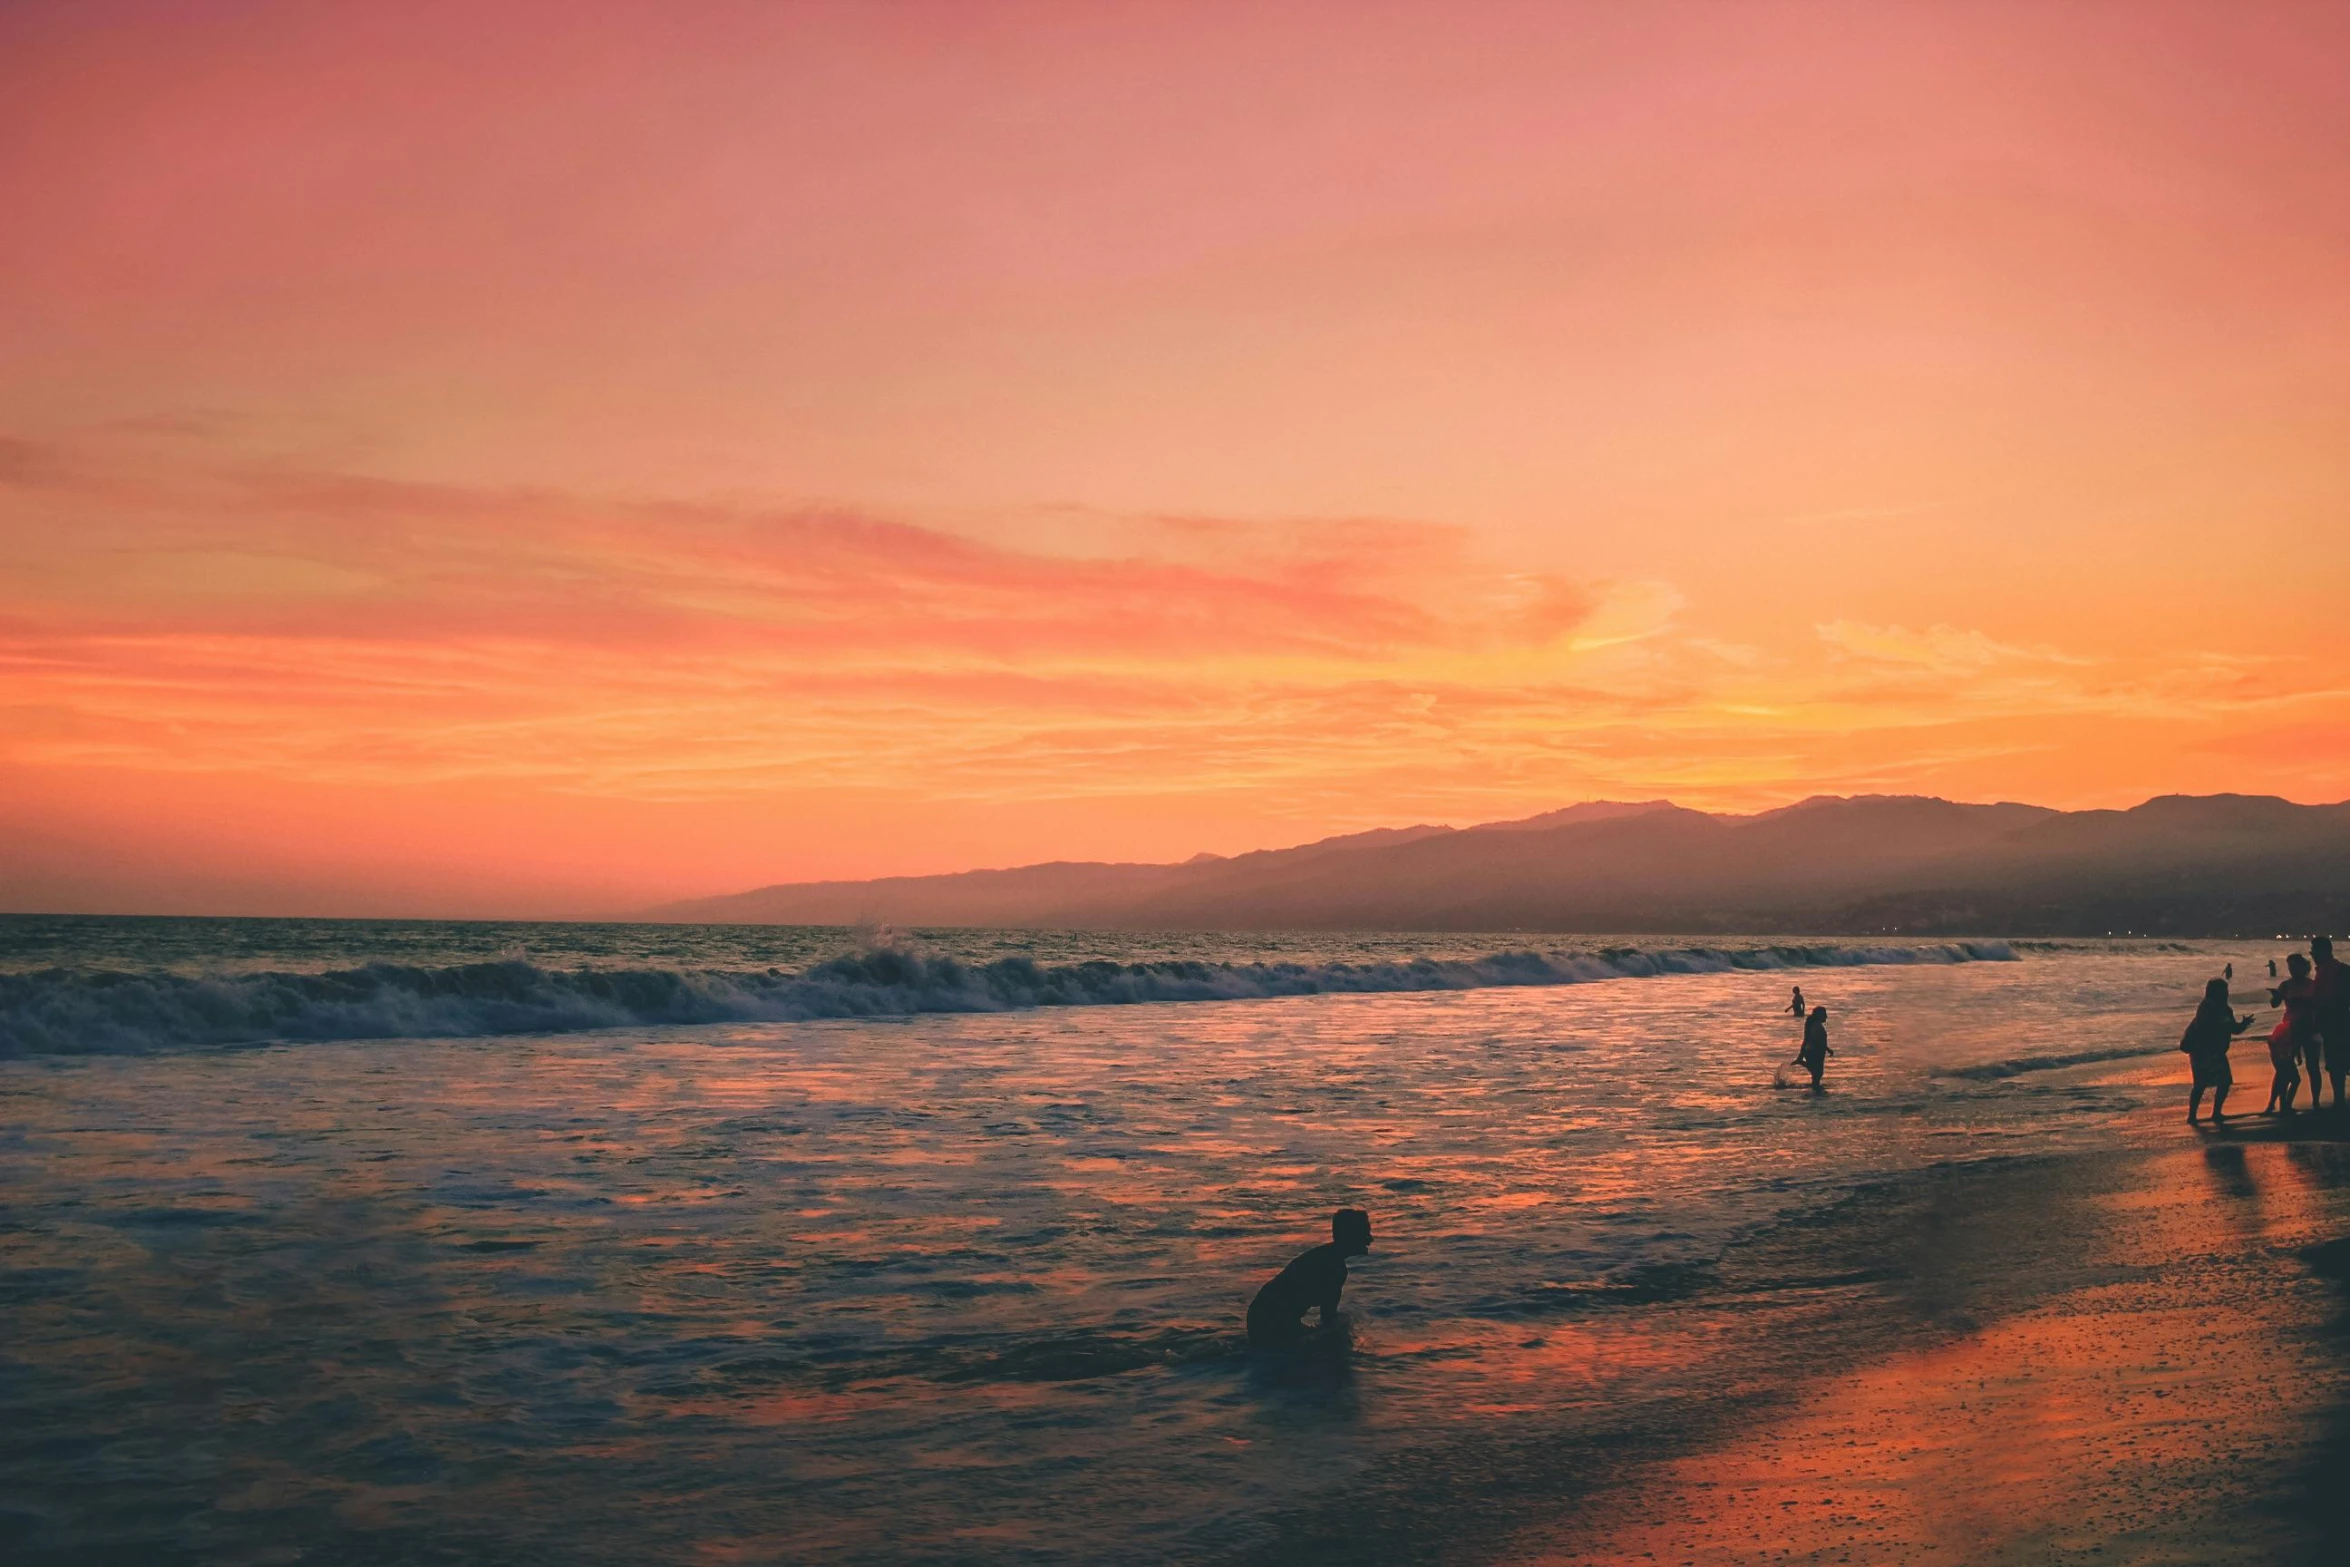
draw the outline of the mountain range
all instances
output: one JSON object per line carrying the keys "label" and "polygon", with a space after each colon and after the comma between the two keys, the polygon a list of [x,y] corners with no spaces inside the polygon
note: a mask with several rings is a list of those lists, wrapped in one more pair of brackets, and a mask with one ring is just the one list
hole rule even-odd
{"label": "mountain range", "polygon": [[1561,932],[2228,936],[2345,929],[2350,915],[2350,804],[2302,805],[2266,795],[2164,796],[2127,810],[2063,811],[2019,803],[1969,804],[1918,796],[1819,797],[1746,817],[1700,812],[1662,801],[1585,803],[1527,818],[1460,829],[1428,825],[1354,833],[1289,848],[1166,864],[1061,862],[942,875],[787,884],[664,906],[647,917],[679,922],[1071,928],[1435,930]]}

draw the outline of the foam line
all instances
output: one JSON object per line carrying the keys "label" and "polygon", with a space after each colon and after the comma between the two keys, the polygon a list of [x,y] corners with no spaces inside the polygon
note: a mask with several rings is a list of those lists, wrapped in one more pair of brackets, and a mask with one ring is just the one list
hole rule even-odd
{"label": "foam line", "polygon": [[623,1027],[1013,1010],[1018,1008],[1243,999],[1328,993],[1445,991],[1749,970],[2015,960],[2005,942],[1960,942],[1916,946],[1790,945],[1735,949],[1672,948],[1540,953],[1504,952],[1469,960],[1339,963],[1085,962],[1048,966],[1020,957],[975,964],[897,947],[879,947],[831,959],[799,972],[678,968],[552,969],[517,960],[444,967],[379,964],[326,973],[257,972],[206,976],[55,969],[0,977],[0,1054],[123,1053],[241,1043],[526,1034]]}

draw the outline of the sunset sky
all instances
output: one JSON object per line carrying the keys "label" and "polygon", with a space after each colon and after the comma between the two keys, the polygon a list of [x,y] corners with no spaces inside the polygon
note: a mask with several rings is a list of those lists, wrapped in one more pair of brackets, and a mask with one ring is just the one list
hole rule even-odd
{"label": "sunset sky", "polygon": [[1593,797],[1755,810],[1817,793],[1916,792],[2084,807],[2222,789],[2334,801],[2350,785],[2350,7],[2271,4],[688,4],[14,4],[0,7],[0,908],[227,912],[591,914],[781,880],[1250,849],[1379,825],[1514,817]]}

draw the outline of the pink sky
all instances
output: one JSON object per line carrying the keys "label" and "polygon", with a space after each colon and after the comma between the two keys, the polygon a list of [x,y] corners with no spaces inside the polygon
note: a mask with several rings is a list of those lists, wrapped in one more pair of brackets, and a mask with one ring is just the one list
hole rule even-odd
{"label": "pink sky", "polygon": [[28,908],[540,913],[607,910],[783,879],[1234,850],[1373,825],[1500,818],[1603,795],[1750,809],[1817,792],[1910,791],[2087,806],[2178,790],[2350,796],[2342,524],[2350,508],[2350,14],[2337,7],[2189,5],[251,6],[17,4],[0,12],[0,904]]}

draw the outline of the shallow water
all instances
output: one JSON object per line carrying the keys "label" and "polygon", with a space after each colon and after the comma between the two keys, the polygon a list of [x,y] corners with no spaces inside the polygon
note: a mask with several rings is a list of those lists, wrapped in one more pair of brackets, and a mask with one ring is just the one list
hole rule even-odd
{"label": "shallow water", "polygon": [[[1579,984],[450,1039],[323,1043],[0,1062],[0,1269],[13,1327],[1,1361],[0,1522],[28,1552],[118,1546],[129,1559],[280,1559],[297,1542],[340,1559],[1181,1560],[1237,1549],[1273,1513],[1344,1494],[1372,1466],[1443,1445],[1449,1433],[1622,1406],[1646,1382],[1682,1374],[1645,1328],[1739,1235],[1883,1177],[1951,1162],[2090,1146],[2177,1109],[2133,1073],[2020,1064],[2164,1051],[2221,960],[2254,973],[2268,949],[2115,944],[2033,952],[2016,962],[1683,974]],[[1246,1295],[1348,1203],[1372,1210],[1379,1240],[1347,1291],[1357,1351],[1345,1364],[1254,1364],[1237,1339]],[[1783,1008],[1793,979],[1834,1014],[1828,1095],[1772,1087],[1797,1031]]]}

